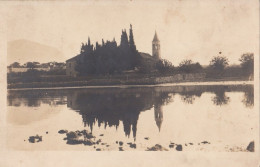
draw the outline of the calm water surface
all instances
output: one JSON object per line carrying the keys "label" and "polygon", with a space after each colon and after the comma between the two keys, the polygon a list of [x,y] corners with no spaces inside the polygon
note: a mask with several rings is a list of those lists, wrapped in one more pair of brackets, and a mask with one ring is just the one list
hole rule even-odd
{"label": "calm water surface", "polygon": [[[8,129],[7,133],[8,139],[7,144],[9,148],[21,150],[96,150],[97,147],[103,150],[119,150],[119,146],[116,142],[123,141],[123,150],[145,150],[149,147],[159,144],[171,151],[177,150],[169,147],[170,143],[175,143],[183,145],[183,151],[245,151],[249,142],[257,140],[258,115],[254,109],[254,89],[253,85],[222,85],[220,86],[213,85],[209,86],[176,86],[154,87],[101,88],[79,89],[39,90],[8,90],[8,111],[7,115]],[[95,140],[101,139],[101,144],[93,146],[86,146],[82,144],[76,145],[68,145],[64,139],[67,135],[58,133],[60,129],[65,129],[69,131],[83,130],[85,129],[92,133],[96,138]],[[38,143],[32,143],[28,142],[28,137],[37,134],[43,137],[43,141]],[[130,148],[128,144],[130,142],[136,144],[137,148]],[[207,144],[200,143],[207,140]]]}

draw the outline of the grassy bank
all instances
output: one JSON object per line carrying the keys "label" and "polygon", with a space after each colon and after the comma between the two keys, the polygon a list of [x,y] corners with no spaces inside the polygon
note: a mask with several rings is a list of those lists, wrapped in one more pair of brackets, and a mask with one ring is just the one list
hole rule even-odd
{"label": "grassy bank", "polygon": [[216,78],[198,77],[194,77],[192,74],[190,77],[186,76],[183,77],[183,75],[179,76],[175,75],[176,76],[142,76],[134,77],[124,76],[118,77],[120,76],[110,77],[98,77],[94,78],[90,77],[86,77],[82,78],[82,77],[75,78],[64,76],[54,77],[56,78],[50,77],[43,77],[34,79],[37,81],[29,81],[25,78],[22,79],[26,82],[21,81],[23,80],[16,79],[11,82],[8,83],[8,89],[19,88],[39,88],[62,87],[69,87],[92,86],[96,86],[119,85],[152,85],[168,83],[192,82],[203,82],[226,81],[247,81],[249,77],[224,77]]}

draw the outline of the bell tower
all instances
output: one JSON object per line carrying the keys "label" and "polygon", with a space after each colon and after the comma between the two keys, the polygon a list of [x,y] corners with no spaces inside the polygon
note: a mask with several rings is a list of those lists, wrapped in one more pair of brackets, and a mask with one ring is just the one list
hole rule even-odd
{"label": "bell tower", "polygon": [[160,50],[160,42],[157,35],[156,30],[155,33],[152,43],[152,56],[158,59],[161,59]]}

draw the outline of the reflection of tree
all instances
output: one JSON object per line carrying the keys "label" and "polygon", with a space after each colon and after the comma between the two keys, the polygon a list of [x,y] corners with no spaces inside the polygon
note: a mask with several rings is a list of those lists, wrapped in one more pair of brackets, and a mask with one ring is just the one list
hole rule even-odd
{"label": "reflection of tree", "polygon": [[193,104],[195,100],[195,96],[191,95],[182,95],[181,98],[182,101],[187,104]]}
{"label": "reflection of tree", "polygon": [[254,87],[252,86],[248,87],[245,89],[244,95],[244,99],[242,101],[245,106],[251,108],[254,106]]}
{"label": "reflection of tree", "polygon": [[[136,138],[137,124],[140,112],[148,110],[154,106],[161,109],[161,105],[167,104],[172,101],[172,94],[151,88],[121,89],[116,88],[114,89],[93,89],[86,91],[75,91],[68,95],[68,107],[78,111],[81,116],[82,114],[84,125],[89,127],[92,131],[95,123],[97,123],[99,127],[103,125],[106,129],[106,126],[115,126],[116,128],[119,126],[119,122],[122,121],[125,134],[128,138],[130,136],[131,132],[134,139]],[[162,118],[162,110],[156,110],[160,116],[157,118],[155,118],[159,127],[161,117]]]}
{"label": "reflection of tree", "polygon": [[181,99],[184,103],[189,104],[193,104],[196,98],[196,97],[200,97],[202,93],[202,90],[200,89],[192,91],[187,90],[184,86],[184,91],[180,93],[181,97]]}
{"label": "reflection of tree", "polygon": [[40,106],[41,103],[39,99],[37,98],[28,98],[26,99],[27,101],[27,105],[30,107],[36,107]]}
{"label": "reflection of tree", "polygon": [[218,87],[220,88],[216,88],[214,91],[215,95],[216,96],[212,98],[212,100],[215,105],[219,105],[220,106],[228,104],[230,102],[230,98],[225,95],[225,91],[222,87]]}
{"label": "reflection of tree", "polygon": [[171,93],[165,92],[155,91],[155,94],[153,94],[152,99],[154,99],[154,104],[159,105],[166,105],[172,102],[173,102],[173,94]]}
{"label": "reflection of tree", "polygon": [[8,91],[8,98],[7,96],[9,106],[15,106],[20,107],[18,106],[24,105],[30,107],[38,107],[42,105],[40,104],[48,104],[53,106],[60,105],[65,105],[67,100],[64,94],[64,92],[56,90],[36,90],[30,91],[26,90],[20,91],[21,90],[18,91]]}
{"label": "reflection of tree", "polygon": [[17,98],[9,98],[7,99],[8,103],[8,106],[13,106],[17,107],[21,106],[21,100]]}

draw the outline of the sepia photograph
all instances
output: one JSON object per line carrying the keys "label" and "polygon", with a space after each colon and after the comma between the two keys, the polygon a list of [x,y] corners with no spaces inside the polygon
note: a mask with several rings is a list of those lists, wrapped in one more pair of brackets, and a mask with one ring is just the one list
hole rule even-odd
{"label": "sepia photograph", "polygon": [[[100,0],[78,1],[0,1],[2,26],[0,30],[1,44],[1,64],[4,69],[1,73],[1,91],[5,92],[1,99],[1,128],[2,148],[0,166],[34,166],[39,160],[38,166],[58,165],[65,166],[75,166],[59,161],[59,154],[75,153],[72,160],[77,161],[79,153],[89,158],[90,165],[96,159],[110,159],[103,156],[107,155],[118,158],[118,164],[112,163],[89,166],[122,166],[121,161],[128,162],[125,166],[171,166],[176,165],[199,166],[259,166],[259,1],[255,0],[181,0],[119,1],[115,0],[105,1]],[[128,158],[128,155],[135,156],[139,164]],[[173,161],[170,157],[175,157],[178,161]],[[41,155],[47,156],[45,162]],[[195,156],[202,161],[195,161]],[[85,166],[78,162],[78,166]],[[160,159],[161,163],[154,159]]]}

